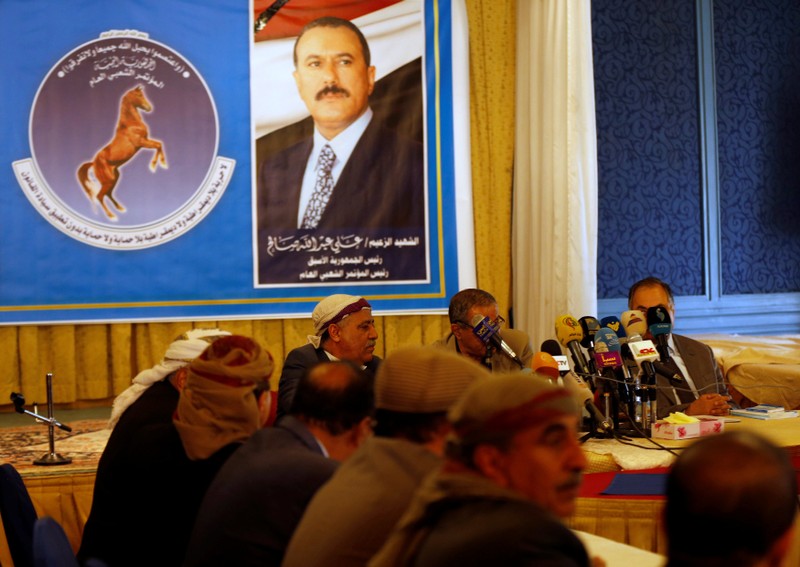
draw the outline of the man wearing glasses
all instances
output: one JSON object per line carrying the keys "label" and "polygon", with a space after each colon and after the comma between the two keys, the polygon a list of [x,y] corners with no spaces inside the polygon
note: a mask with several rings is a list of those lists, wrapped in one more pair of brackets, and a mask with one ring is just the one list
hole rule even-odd
{"label": "man wearing glasses", "polygon": [[[675,385],[661,375],[657,376],[658,396],[658,417],[665,417],[671,413],[680,411],[689,415],[711,415],[720,416],[729,414],[731,407],[723,376],[711,348],[700,342],[685,336],[671,333],[669,339],[671,357],[675,365],[673,369],[683,377],[685,384]],[[668,311],[674,325],[675,311],[674,297],[671,288],[666,282],[654,277],[648,277],[634,283],[629,290],[628,303],[630,310],[639,310],[644,316],[650,307],[661,306]]]}
{"label": "man wearing glasses", "polygon": [[508,372],[521,370],[519,364],[500,349],[495,349],[491,342],[486,343],[475,332],[475,322],[479,315],[483,317],[482,325],[488,325],[494,327],[504,340],[518,356],[526,368],[529,368],[533,355],[529,336],[524,332],[514,329],[502,328],[505,321],[500,315],[497,300],[489,293],[479,289],[465,289],[452,296],[449,306],[450,333],[446,337],[435,342],[433,346],[454,351],[483,365],[493,372]]}

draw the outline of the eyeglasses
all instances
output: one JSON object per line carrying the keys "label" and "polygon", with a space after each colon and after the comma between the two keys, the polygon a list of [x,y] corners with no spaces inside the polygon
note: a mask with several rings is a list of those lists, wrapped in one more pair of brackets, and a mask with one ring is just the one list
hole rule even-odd
{"label": "eyeglasses", "polygon": [[[495,329],[499,329],[505,324],[506,320],[502,316],[498,316],[497,318],[489,322],[489,325]],[[464,321],[457,321],[457,323],[467,328],[473,329],[473,325]]]}

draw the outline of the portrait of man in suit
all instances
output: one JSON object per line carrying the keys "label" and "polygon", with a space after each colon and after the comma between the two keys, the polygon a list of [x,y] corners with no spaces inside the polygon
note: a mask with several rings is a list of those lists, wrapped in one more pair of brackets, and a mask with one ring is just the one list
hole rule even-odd
{"label": "portrait of man in suit", "polygon": [[[313,133],[288,146],[263,157],[259,162],[257,184],[259,283],[275,283],[334,281],[419,280],[425,278],[425,196],[423,144],[389,128],[369,104],[376,85],[376,67],[372,64],[369,44],[360,29],[348,20],[335,17],[322,17],[306,24],[296,39],[293,52],[293,76],[297,91],[313,121]],[[328,241],[339,239],[347,243],[348,259],[340,261],[331,254],[318,254],[312,260],[309,253],[297,253],[297,246],[288,253],[280,244],[307,241],[311,237]],[[308,265],[321,265],[325,268],[347,266],[338,270],[309,270]],[[365,243],[380,241],[379,251],[370,250]],[[320,278],[321,271],[330,277]]]}

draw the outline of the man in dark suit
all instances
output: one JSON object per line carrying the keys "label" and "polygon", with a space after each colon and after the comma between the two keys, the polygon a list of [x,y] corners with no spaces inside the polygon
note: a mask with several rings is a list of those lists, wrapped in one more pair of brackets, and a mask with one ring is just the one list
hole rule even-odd
{"label": "man in dark suit", "polygon": [[[726,415],[730,413],[729,397],[726,391],[723,376],[710,347],[691,338],[670,333],[669,346],[672,358],[685,381],[679,384],[673,383],[659,374],[657,378],[658,397],[657,401],[659,417],[664,417],[673,412],[681,412],[691,415]],[[674,297],[668,284],[655,277],[648,277],[633,284],[629,291],[628,299],[629,309],[638,310],[645,314],[650,307],[659,306],[667,309],[674,324],[675,318]]]}
{"label": "man in dark suit", "polygon": [[369,436],[374,403],[373,382],[364,372],[348,362],[327,362],[315,366],[299,382],[291,414],[280,419],[275,426],[258,431],[229,458],[210,486],[197,516],[185,563],[187,567],[204,565],[271,566],[278,567],[282,561],[285,549],[308,503],[319,487],[331,477],[339,462],[347,458]]}
{"label": "man in dark suit", "polygon": [[381,359],[373,354],[378,336],[370,304],[362,297],[343,294],[334,294],[320,301],[312,313],[312,319],[314,326],[314,335],[308,336],[309,344],[294,349],[287,355],[279,381],[278,406],[277,415],[280,417],[289,413],[299,380],[311,367],[322,362],[337,360],[346,360],[359,366],[373,379]]}
{"label": "man in dark suit", "polygon": [[393,279],[424,278],[424,168],[423,149],[420,143],[399,136],[377,122],[369,105],[369,97],[375,87],[375,67],[371,65],[369,47],[361,31],[347,20],[326,16],[308,23],[299,35],[294,48],[294,76],[299,93],[314,121],[314,135],[266,159],[260,166],[258,188],[259,275],[262,283],[286,272],[290,278],[298,264],[290,262],[297,254],[276,258],[269,239],[311,234],[333,237],[354,234],[375,239],[384,238],[418,240],[414,247],[394,251],[403,261],[392,263],[389,276]]}

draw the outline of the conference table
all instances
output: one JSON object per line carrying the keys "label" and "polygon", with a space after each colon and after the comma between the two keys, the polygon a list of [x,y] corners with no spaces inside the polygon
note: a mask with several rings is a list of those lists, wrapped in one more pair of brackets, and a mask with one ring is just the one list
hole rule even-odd
{"label": "conference table", "polygon": [[[590,464],[577,503],[575,514],[567,521],[570,527],[663,555],[667,550],[666,537],[662,529],[661,520],[664,504],[664,496],[631,494],[625,495],[603,494],[617,475],[636,474],[665,475],[676,456],[666,450],[660,451],[621,445],[616,439],[590,439],[583,445]],[[800,418],[773,420],[760,420],[748,418],[735,418],[739,421],[725,422],[725,430],[731,431],[742,430],[752,431],[760,434],[788,451],[796,470],[800,471]],[[632,440],[642,447],[654,447],[653,440],[677,453],[699,439],[674,440],[641,438]],[[787,565],[800,566],[800,522],[797,522],[794,542]]]}
{"label": "conference table", "polygon": [[[666,553],[666,540],[659,524],[664,501],[662,496],[642,495],[616,496],[602,493],[617,474],[641,473],[664,474],[676,456],[666,451],[643,449],[644,446],[656,447],[649,439],[639,438],[632,441],[641,447],[630,447],[612,439],[591,439],[584,444],[589,464],[575,514],[567,522],[574,529],[659,554]],[[11,462],[18,468],[28,489],[39,517],[51,516],[62,525],[73,547],[77,550],[91,505],[97,462],[110,432],[102,427],[102,421],[72,425],[77,434],[57,442],[57,452],[70,456],[74,462],[63,466],[30,466],[31,457],[39,457],[48,445],[44,442],[18,450],[10,457],[9,450],[0,456],[0,461]],[[742,418],[737,422],[725,423],[725,430],[748,430],[758,432],[788,451],[800,470],[800,418],[766,421]],[[0,565],[12,565],[4,531],[0,528]],[[675,441],[656,439],[657,442],[678,452],[697,439]],[[791,555],[794,559],[786,565],[800,565],[800,522]]]}

